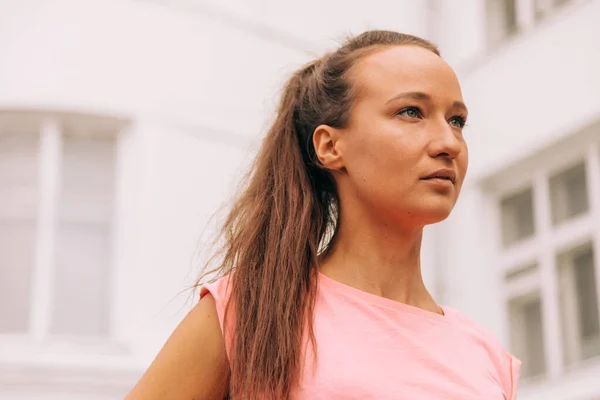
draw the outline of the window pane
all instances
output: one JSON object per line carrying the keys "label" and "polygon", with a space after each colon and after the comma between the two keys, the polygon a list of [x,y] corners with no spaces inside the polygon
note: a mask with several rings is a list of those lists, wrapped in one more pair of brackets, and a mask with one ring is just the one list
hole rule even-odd
{"label": "window pane", "polygon": [[59,209],[59,223],[53,309],[51,328],[52,334],[104,336],[108,334],[110,301],[109,294],[110,268],[110,239],[113,197],[115,142],[114,138],[78,137],[65,136],[63,151],[62,182]]}
{"label": "window pane", "polygon": [[600,324],[595,270],[594,269],[594,256],[592,248],[589,244],[562,254],[558,258],[561,312],[565,353],[565,363],[570,364],[593,356],[600,355]]}
{"label": "window pane", "polygon": [[534,3],[535,11],[535,15],[536,21],[540,21],[552,14],[561,11],[558,9],[572,0],[535,0]]}
{"label": "window pane", "polygon": [[0,194],[0,218],[23,218],[30,219],[35,215],[37,207],[38,191],[39,136],[33,134],[29,135],[23,134],[0,134]]}
{"label": "window pane", "polygon": [[503,5],[504,17],[504,27],[508,35],[511,35],[517,32],[517,9],[516,4],[517,0],[502,0]]}
{"label": "window pane", "polygon": [[115,138],[76,137],[66,136],[64,140],[63,149],[62,184],[59,210],[61,220],[70,221],[100,222],[105,223],[111,218],[114,190],[115,158]]}
{"label": "window pane", "polygon": [[524,378],[538,376],[544,374],[546,369],[546,360],[544,346],[543,328],[540,295],[537,294],[511,300],[509,304],[510,328],[510,332],[511,348],[515,355],[523,362],[521,374]]}
{"label": "window pane", "polygon": [[29,329],[29,325],[35,241],[35,224],[38,190],[38,163],[39,137],[35,134],[4,134],[0,135],[0,299],[0,333],[24,333]]}
{"label": "window pane", "polygon": [[59,230],[57,262],[56,264],[53,309],[53,316],[51,326],[51,334],[63,335],[103,336],[108,334],[109,314],[109,303],[108,290],[109,278],[108,273],[109,252],[108,233],[106,227],[98,224],[68,223],[62,223]]}
{"label": "window pane", "polygon": [[502,241],[505,246],[509,245],[534,235],[533,195],[531,187],[525,190],[509,197],[502,199],[501,204],[501,219]]}
{"label": "window pane", "polygon": [[552,1],[554,0],[534,0],[535,17],[536,21],[539,21],[545,18],[551,12],[552,8]]}
{"label": "window pane", "polygon": [[0,333],[23,333],[28,332],[31,302],[32,266],[34,261],[33,252],[35,227],[33,221],[20,221],[0,220]]}
{"label": "window pane", "polygon": [[516,0],[487,0],[487,18],[488,40],[492,47],[496,46],[517,32],[518,27],[517,22],[517,17]]}
{"label": "window pane", "polygon": [[554,225],[558,224],[588,211],[588,198],[585,165],[583,163],[568,169],[550,178],[550,192],[551,200],[552,220]]}

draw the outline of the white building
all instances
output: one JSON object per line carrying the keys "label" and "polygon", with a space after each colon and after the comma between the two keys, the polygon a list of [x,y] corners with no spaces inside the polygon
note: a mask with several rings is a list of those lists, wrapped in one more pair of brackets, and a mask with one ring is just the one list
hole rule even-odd
{"label": "white building", "polygon": [[600,1],[554,0],[466,0],[459,2],[437,2],[435,21],[440,21],[433,39],[440,44],[448,60],[457,67],[471,119],[466,134],[471,156],[470,176],[456,210],[447,222],[433,229],[438,250],[436,264],[438,292],[443,300],[451,303],[491,329],[523,360],[519,399],[600,399],[600,295],[600,95],[600,45]]}
{"label": "white building", "polygon": [[278,2],[274,0],[88,0],[0,0],[0,399],[121,399],[194,301],[185,290],[199,272],[192,259],[205,224],[233,189],[266,127],[285,76],[309,58],[333,46],[333,39],[369,28],[393,29],[434,39],[459,73],[471,116],[467,136],[471,153],[470,175],[457,210],[448,221],[428,230],[424,258],[426,279],[439,300],[459,308],[495,332],[525,363],[520,399],[600,399],[598,350],[600,336],[597,288],[600,284],[600,251],[600,129],[594,126],[600,115],[600,47],[595,43],[600,36],[600,0],[466,0],[444,1],[372,0],[367,4],[336,1]]}

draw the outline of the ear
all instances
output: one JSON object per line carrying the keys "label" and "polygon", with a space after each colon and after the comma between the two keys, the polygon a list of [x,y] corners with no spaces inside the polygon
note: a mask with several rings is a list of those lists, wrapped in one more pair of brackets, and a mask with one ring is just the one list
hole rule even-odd
{"label": "ear", "polygon": [[344,168],[343,157],[338,142],[340,135],[340,130],[331,127],[327,125],[320,125],[315,130],[313,134],[313,144],[317,158],[323,167],[330,170],[341,170]]}

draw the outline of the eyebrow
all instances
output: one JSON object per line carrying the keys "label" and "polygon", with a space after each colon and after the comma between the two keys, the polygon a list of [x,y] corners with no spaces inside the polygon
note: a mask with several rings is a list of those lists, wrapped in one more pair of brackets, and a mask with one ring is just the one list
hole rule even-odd
{"label": "eyebrow", "polygon": [[[386,104],[388,104],[399,99],[409,98],[417,100],[431,100],[431,96],[425,93],[421,92],[407,92],[401,93],[396,95],[387,101]],[[451,104],[454,108],[461,109],[466,112],[468,112],[468,109],[464,103],[460,101],[455,101]]]}

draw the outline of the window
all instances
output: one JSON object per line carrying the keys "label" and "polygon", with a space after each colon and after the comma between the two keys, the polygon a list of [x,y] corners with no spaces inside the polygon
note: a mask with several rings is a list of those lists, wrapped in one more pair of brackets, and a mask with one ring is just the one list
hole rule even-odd
{"label": "window", "polygon": [[502,199],[501,204],[501,224],[502,240],[504,245],[507,246],[529,237],[534,234],[533,203],[533,196],[531,187],[520,192],[509,196]]}
{"label": "window", "polygon": [[38,135],[26,132],[18,134],[8,132],[0,135],[0,205],[0,333],[23,332],[29,330],[29,311],[31,307],[32,274],[34,261],[35,232],[38,194],[38,159],[39,139]]}
{"label": "window", "polygon": [[495,47],[513,35],[517,33],[518,29],[517,18],[517,0],[488,0],[486,4],[487,10],[487,28],[488,42],[490,46]]}
{"label": "window", "polygon": [[512,350],[516,356],[522,361],[522,368],[521,375],[525,378],[529,378],[539,376],[545,374],[545,352],[543,344],[542,309],[539,292],[514,299],[509,303],[510,333],[510,341]]}
{"label": "window", "polygon": [[[17,115],[0,113],[0,119],[8,120],[0,131],[0,249],[0,334],[33,334],[37,336],[68,336],[107,337],[110,332],[110,301],[111,255],[117,127],[97,129],[98,117],[72,116],[56,116],[50,121],[23,112]],[[29,131],[19,130],[20,124],[37,127]],[[4,130],[6,125],[17,127],[14,131]]]}
{"label": "window", "polygon": [[562,325],[564,360],[567,365],[595,356],[600,355],[600,323],[597,288],[595,284],[596,280],[596,274],[594,266],[594,253],[591,245],[587,244],[581,247],[567,251],[557,257],[558,275]]}
{"label": "window", "polygon": [[536,21],[540,21],[544,19],[547,15],[551,13],[553,4],[552,4],[554,0],[536,0],[534,1],[535,15],[535,19]]}
{"label": "window", "polygon": [[108,334],[108,266],[110,262],[110,234],[114,179],[114,164],[115,142],[114,137],[81,137],[64,135],[63,148],[61,186],[58,208],[58,218],[53,298],[53,308],[61,311],[53,313],[50,328],[53,334],[102,335]]}
{"label": "window", "polygon": [[505,171],[498,175],[503,177],[490,183],[497,206],[500,252],[498,256],[503,279],[508,326],[507,331],[512,352],[523,361],[522,378],[536,379],[555,378],[567,373],[571,367],[591,358],[600,357],[600,241],[600,140],[594,129],[588,129],[595,134],[579,139],[569,138],[559,145],[563,155],[558,162],[555,156],[557,148],[541,151],[523,162],[527,170],[512,166],[509,173]]}
{"label": "window", "polygon": [[534,0],[535,16],[535,21],[540,21],[555,12],[558,8],[563,6],[572,0]]}
{"label": "window", "polygon": [[542,305],[539,284],[539,265],[532,263],[513,268],[505,274],[505,279],[511,290],[508,296],[508,313],[510,329],[509,335],[512,351],[523,363],[521,375],[526,378],[537,377],[545,374],[545,350],[543,344]]}
{"label": "window", "polygon": [[586,179],[586,172],[584,162],[553,175],[550,179],[550,192],[552,212],[552,223],[556,225],[580,215],[588,211],[588,195]]}
{"label": "window", "polygon": [[556,13],[571,0],[486,0],[486,28],[488,46],[493,49],[521,31],[525,31],[546,19],[549,16]]}

